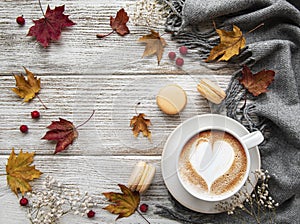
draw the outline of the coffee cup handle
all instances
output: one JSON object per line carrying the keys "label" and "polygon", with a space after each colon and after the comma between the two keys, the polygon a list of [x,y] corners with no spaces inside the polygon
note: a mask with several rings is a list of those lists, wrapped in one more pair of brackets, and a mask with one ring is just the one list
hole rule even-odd
{"label": "coffee cup handle", "polygon": [[260,131],[255,131],[253,132],[252,132],[246,135],[241,137],[241,139],[248,149],[252,148],[258,145],[264,141],[264,137]]}

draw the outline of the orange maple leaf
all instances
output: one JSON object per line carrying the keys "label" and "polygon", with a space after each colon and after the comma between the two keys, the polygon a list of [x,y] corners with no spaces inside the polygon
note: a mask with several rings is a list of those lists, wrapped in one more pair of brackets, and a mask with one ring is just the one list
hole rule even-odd
{"label": "orange maple leaf", "polygon": [[130,121],[130,127],[132,127],[132,130],[135,137],[137,137],[141,131],[143,134],[143,136],[148,137],[149,140],[151,140],[151,133],[148,128],[151,124],[151,123],[150,119],[145,119],[146,114],[141,113],[136,116],[133,117]]}
{"label": "orange maple leaf", "polygon": [[246,41],[241,31],[238,26],[233,25],[233,31],[228,31],[220,29],[216,29],[216,31],[220,37],[220,44],[212,48],[212,49],[209,56],[206,60],[206,62],[212,61],[218,58],[219,58],[218,61],[227,61],[234,56],[239,54],[240,53],[240,49],[243,49],[246,45]]}

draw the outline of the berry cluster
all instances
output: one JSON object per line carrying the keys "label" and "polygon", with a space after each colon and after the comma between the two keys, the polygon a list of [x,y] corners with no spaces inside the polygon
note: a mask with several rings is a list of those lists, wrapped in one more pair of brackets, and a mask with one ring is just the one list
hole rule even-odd
{"label": "berry cluster", "polygon": [[[36,111],[32,111],[31,114],[32,119],[38,119],[40,118],[40,114],[39,111],[35,110]],[[28,131],[28,126],[24,124],[19,127],[19,128],[22,133],[27,133]]]}
{"label": "berry cluster", "polygon": [[[176,58],[176,53],[172,51],[170,52],[169,52],[168,56],[170,60],[174,60],[176,59],[177,60],[175,62],[178,67],[182,67],[184,63],[184,59],[182,57],[178,57]],[[188,53],[188,50],[186,46],[181,46],[179,49],[179,53],[184,56]]]}

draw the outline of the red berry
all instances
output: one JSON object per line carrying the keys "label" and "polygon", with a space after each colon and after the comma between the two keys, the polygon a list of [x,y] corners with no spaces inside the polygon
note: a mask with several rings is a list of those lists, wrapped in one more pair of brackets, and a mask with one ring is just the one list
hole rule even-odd
{"label": "red berry", "polygon": [[176,57],[176,53],[174,52],[169,52],[168,57],[170,58],[168,59],[174,60]]}
{"label": "red berry", "polygon": [[180,67],[183,66],[184,62],[183,58],[178,57],[176,60],[176,65]]}
{"label": "red berry", "polygon": [[139,208],[141,212],[145,212],[143,213],[147,212],[148,208],[148,205],[144,203],[145,204],[141,204]]}
{"label": "red berry", "polygon": [[25,18],[24,20],[23,15],[18,17],[17,16],[16,21],[17,23],[22,26],[25,24]]}
{"label": "red berry", "polygon": [[28,203],[28,199],[24,197],[23,196],[20,200],[20,205],[22,206],[26,206]]}
{"label": "red berry", "polygon": [[26,125],[21,125],[20,127],[20,131],[23,133],[27,133],[28,131],[28,126]]}
{"label": "red berry", "polygon": [[40,113],[37,111],[32,111],[31,113],[31,117],[34,119],[38,119],[40,117]]}
{"label": "red berry", "polygon": [[90,210],[87,214],[88,218],[93,218],[95,216],[95,212],[92,210]]}
{"label": "red berry", "polygon": [[181,46],[179,49],[179,51],[182,55],[186,55],[188,50],[189,49],[185,46]]}

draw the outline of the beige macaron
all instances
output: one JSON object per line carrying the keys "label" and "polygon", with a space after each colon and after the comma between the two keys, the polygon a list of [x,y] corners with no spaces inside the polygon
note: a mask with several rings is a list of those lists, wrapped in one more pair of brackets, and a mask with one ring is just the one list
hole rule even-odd
{"label": "beige macaron", "polygon": [[177,114],[184,109],[185,106],[187,102],[187,98],[186,93],[179,85],[175,84],[169,84],[160,89],[160,90],[156,97],[156,101],[159,108],[165,113],[171,115]]}

